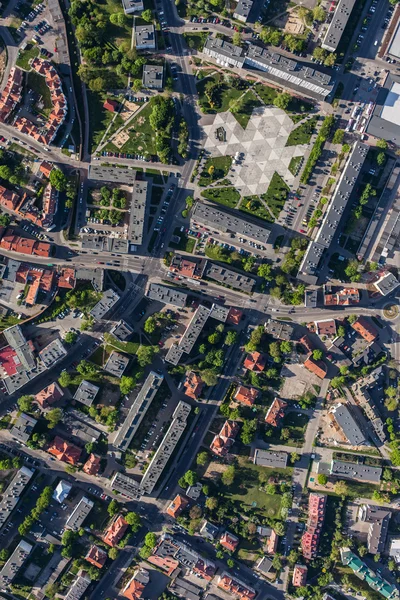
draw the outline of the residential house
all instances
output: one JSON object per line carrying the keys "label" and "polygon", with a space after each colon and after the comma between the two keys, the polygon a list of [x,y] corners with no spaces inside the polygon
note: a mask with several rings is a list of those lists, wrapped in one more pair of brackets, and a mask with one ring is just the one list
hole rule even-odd
{"label": "residential house", "polygon": [[218,535],[219,529],[216,525],[213,524],[209,521],[204,521],[204,522],[200,529],[200,534],[205,538],[211,540],[209,541],[214,541],[217,535]]}
{"label": "residential house", "polygon": [[384,551],[391,517],[391,511],[387,509],[367,504],[362,504],[359,509],[359,517],[362,522],[369,523],[367,542],[368,552],[373,555],[380,554]]}
{"label": "residential house", "polygon": [[252,600],[256,597],[257,593],[254,589],[242,581],[237,577],[232,575],[227,572],[223,572],[219,577],[218,581],[217,586],[229,593],[236,598],[240,600]]}
{"label": "residential house", "polygon": [[372,324],[366,317],[361,316],[352,324],[352,328],[360,334],[368,343],[372,342],[378,338],[378,332]]}
{"label": "residential house", "polygon": [[302,587],[306,585],[307,574],[308,568],[304,565],[299,564],[295,564],[293,572],[292,583],[294,587]]}
{"label": "residential house", "polygon": [[272,403],[268,410],[265,418],[265,422],[273,427],[278,427],[280,423],[284,416],[285,410],[288,405],[286,402],[276,397]]}
{"label": "residential house", "polygon": [[316,331],[318,335],[322,338],[327,337],[332,337],[336,336],[336,324],[335,319],[324,319],[326,320],[315,321]]}
{"label": "residential house", "polygon": [[83,466],[83,470],[86,474],[91,475],[97,475],[100,469],[100,465],[101,461],[100,457],[96,456],[95,454],[91,453],[88,459]]}
{"label": "residential house", "polygon": [[64,394],[60,386],[55,381],[44,388],[38,393],[34,397],[36,402],[43,408],[47,408],[54,403],[62,398]]}
{"label": "residential house", "polygon": [[312,355],[310,354],[304,363],[304,367],[311,372],[321,379],[325,378],[327,372],[327,368],[325,364],[322,360],[317,360],[313,359]]}
{"label": "residential house", "polygon": [[239,402],[248,406],[252,406],[255,402],[259,395],[259,391],[254,388],[248,388],[244,386],[240,385],[237,389],[234,395],[234,399]]}
{"label": "residential house", "polygon": [[129,525],[126,521],[122,516],[118,515],[114,519],[104,535],[103,540],[105,543],[112,547],[116,546],[120,542],[124,535]]}
{"label": "residential house", "polygon": [[351,411],[351,407],[345,404],[339,403],[332,408],[329,414],[334,418],[337,425],[341,430],[345,438],[351,446],[356,446],[364,445],[367,441],[364,434],[361,429]]}
{"label": "residential house", "polygon": [[224,456],[228,453],[230,448],[234,443],[236,437],[239,431],[239,425],[236,421],[226,420],[219,434],[215,436],[210,446],[211,451],[218,456]]}
{"label": "residential house", "polygon": [[132,577],[123,589],[121,595],[129,600],[138,600],[141,598],[145,588],[150,582],[150,576],[149,572],[145,569],[139,568]]}
{"label": "residential house", "polygon": [[266,363],[266,358],[259,352],[255,351],[247,355],[244,362],[244,367],[249,370],[256,372],[261,372],[265,369]]}
{"label": "residential house", "polygon": [[74,466],[74,465],[78,464],[81,453],[81,449],[74,445],[67,442],[60,437],[56,436],[48,450],[49,453],[57,458],[57,460],[67,463]]}
{"label": "residential house", "polygon": [[359,304],[360,298],[360,294],[358,288],[339,288],[326,284],[323,289],[324,293],[324,306],[346,306],[355,305]]}
{"label": "residential house", "polygon": [[204,385],[203,381],[199,375],[193,371],[191,371],[186,374],[186,378],[184,384],[185,391],[185,395],[186,395],[195,400],[199,398],[201,394]]}
{"label": "residential house", "polygon": [[189,502],[185,497],[178,493],[168,506],[166,510],[167,514],[175,519],[179,516],[184,509],[188,506]]}
{"label": "residential house", "polygon": [[119,102],[115,101],[116,100],[111,100],[107,98],[104,103],[103,105],[103,109],[104,108],[110,112],[115,112],[117,111],[119,106]]}
{"label": "residential house", "polygon": [[90,548],[88,552],[85,557],[85,560],[100,569],[104,566],[107,560],[108,556],[107,552],[102,549],[94,544]]}
{"label": "residential house", "polygon": [[234,553],[236,549],[239,544],[239,538],[236,536],[227,531],[225,531],[222,535],[220,539],[220,544],[226,549],[230,552]]}
{"label": "residential house", "polygon": [[318,549],[320,535],[325,516],[327,497],[326,495],[315,493],[309,494],[308,515],[306,529],[301,539],[301,546],[303,555],[305,559],[310,560],[316,557]]}

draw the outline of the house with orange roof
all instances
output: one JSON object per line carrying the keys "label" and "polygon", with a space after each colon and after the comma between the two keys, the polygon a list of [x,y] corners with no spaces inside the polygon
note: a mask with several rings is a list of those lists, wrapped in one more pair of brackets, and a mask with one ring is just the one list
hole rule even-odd
{"label": "house with orange roof", "polygon": [[205,269],[207,262],[204,258],[197,261],[188,259],[188,258],[178,255],[174,255],[171,261],[170,265],[169,270],[175,274],[194,279],[201,279]]}
{"label": "house with orange roof", "polygon": [[21,199],[19,195],[9,190],[3,186],[0,186],[0,205],[9,210],[15,211]]}
{"label": "house with orange roof", "polygon": [[332,337],[336,336],[336,324],[335,319],[324,319],[326,320],[315,321],[315,325],[317,334],[321,337]]}
{"label": "house with orange roof", "polygon": [[278,542],[278,537],[275,531],[271,527],[271,531],[266,544],[266,550],[267,554],[275,554],[277,548]]}
{"label": "house with orange roof", "polygon": [[51,163],[47,161],[43,161],[40,166],[39,169],[40,172],[48,179],[50,176],[50,174],[54,167],[53,163]]}
{"label": "house with orange roof", "polygon": [[0,97],[0,121],[5,122],[20,100],[21,102],[22,94],[23,73],[19,68],[11,67],[6,85]]}
{"label": "house with orange roof", "polygon": [[237,389],[234,395],[234,399],[239,402],[248,406],[252,406],[255,402],[259,395],[259,391],[254,388],[248,388],[244,386],[240,385]]}
{"label": "house with orange roof", "polygon": [[86,474],[91,475],[97,475],[97,474],[100,469],[100,465],[101,459],[97,456],[92,453],[91,452],[88,459],[85,463],[83,467],[83,470]]}
{"label": "house with orange roof", "polygon": [[360,335],[369,343],[374,341],[378,336],[378,332],[371,322],[361,315],[351,326]]}
{"label": "house with orange roof", "polygon": [[217,585],[220,588],[231,594],[236,598],[240,600],[253,600],[257,594],[256,590],[252,588],[248,585],[239,579],[235,576],[231,575],[227,572],[223,572],[219,577]]}
{"label": "house with orange roof", "polygon": [[233,553],[236,549],[239,544],[239,538],[236,536],[227,531],[225,531],[222,535],[220,539],[220,543],[224,548]]}
{"label": "house with orange roof", "polygon": [[295,564],[293,572],[292,583],[294,587],[302,587],[306,585],[307,573],[308,569],[305,565]]}
{"label": "house with orange roof", "polygon": [[304,335],[299,341],[306,349],[309,353],[313,352],[314,349],[316,349],[314,344],[310,338],[306,335]]}
{"label": "house with orange roof", "polygon": [[38,393],[34,397],[36,402],[43,408],[47,408],[54,403],[62,398],[64,394],[58,383],[54,382],[44,388]]}
{"label": "house with orange roof", "polygon": [[74,289],[76,284],[75,271],[73,268],[64,268],[60,271],[57,284],[59,288]]}
{"label": "house with orange roof", "polygon": [[171,502],[167,508],[166,511],[167,514],[175,519],[179,516],[184,509],[188,506],[189,502],[185,497],[178,493],[175,498]]}
{"label": "house with orange roof", "polygon": [[228,315],[227,320],[226,322],[229,324],[236,325],[240,324],[243,315],[243,311],[239,309],[234,307],[230,307]]}
{"label": "house with orange roof", "polygon": [[74,445],[67,442],[60,437],[56,436],[48,450],[51,455],[56,457],[60,461],[65,462],[71,465],[76,465],[79,461],[81,453],[81,449]]}
{"label": "house with orange roof", "polygon": [[310,354],[304,363],[304,367],[308,370],[316,375],[321,379],[325,378],[327,372],[327,368],[325,364],[322,360],[317,360],[313,359],[312,355]]}
{"label": "house with orange roof", "polygon": [[145,569],[139,568],[132,577],[124,588],[121,595],[129,600],[139,600],[142,596],[143,593],[146,586],[150,581],[150,576],[149,572]]}
{"label": "house with orange roof", "polygon": [[284,417],[285,410],[288,404],[284,401],[276,397],[271,405],[268,410],[265,418],[265,422],[273,427],[278,427],[282,418]]}
{"label": "house with orange roof", "polygon": [[33,283],[28,287],[28,292],[25,298],[25,302],[27,306],[34,306],[36,303],[37,298],[40,288],[40,279],[38,278],[33,281]]}
{"label": "house with orange roof", "polygon": [[107,98],[102,107],[111,112],[116,112],[118,108],[119,104],[117,101],[113,100],[111,100]]}
{"label": "house with orange roof", "polygon": [[183,385],[185,389],[185,395],[195,400],[200,397],[204,384],[200,376],[193,371],[187,373],[185,381]]}
{"label": "house with orange roof", "polygon": [[256,372],[262,372],[265,368],[266,362],[266,358],[259,352],[255,351],[247,355],[244,362],[244,367],[249,370]]}
{"label": "house with orange roof", "polygon": [[113,547],[117,545],[123,537],[129,525],[121,515],[117,515],[107,530],[103,538],[103,541],[110,546]]}
{"label": "house with orange roof", "polygon": [[108,556],[106,552],[102,549],[96,545],[92,545],[89,550],[85,557],[85,560],[100,569],[104,566],[107,560]]}
{"label": "house with orange roof", "polygon": [[236,437],[239,431],[239,426],[237,422],[229,420],[227,420],[221,429],[220,433],[215,436],[210,446],[211,451],[218,456],[222,457],[227,455],[231,446],[233,445]]}

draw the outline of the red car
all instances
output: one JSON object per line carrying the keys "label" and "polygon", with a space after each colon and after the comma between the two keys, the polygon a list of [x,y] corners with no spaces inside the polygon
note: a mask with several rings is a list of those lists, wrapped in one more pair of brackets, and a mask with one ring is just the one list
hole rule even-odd
{"label": "red car", "polygon": [[302,233],[308,233],[304,230],[302,229],[298,230]]}

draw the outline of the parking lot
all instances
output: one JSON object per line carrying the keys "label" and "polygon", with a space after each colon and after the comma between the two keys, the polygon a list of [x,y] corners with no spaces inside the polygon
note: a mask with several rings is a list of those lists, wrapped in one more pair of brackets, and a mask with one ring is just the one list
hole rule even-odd
{"label": "parking lot", "polygon": [[58,38],[58,32],[54,25],[51,13],[44,1],[30,10],[30,6],[20,1],[15,8],[15,13],[23,20],[17,31],[21,38],[21,42],[27,42],[31,41],[38,46],[41,58],[48,58],[58,62],[57,42]]}

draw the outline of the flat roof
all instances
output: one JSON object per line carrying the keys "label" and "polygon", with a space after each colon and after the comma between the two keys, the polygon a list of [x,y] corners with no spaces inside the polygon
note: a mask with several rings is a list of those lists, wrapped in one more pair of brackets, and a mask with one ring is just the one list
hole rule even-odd
{"label": "flat roof", "polygon": [[99,320],[103,318],[119,300],[120,296],[111,288],[104,292],[100,301],[91,309],[90,313],[94,319]]}
{"label": "flat roof", "polygon": [[332,460],[331,467],[331,474],[344,478],[351,479],[356,479],[378,484],[380,481],[382,473],[382,468],[360,464],[345,462],[337,460]]}
{"label": "flat roof", "polygon": [[130,167],[105,166],[96,164],[97,165],[90,164],[88,176],[89,180],[109,182],[121,184],[133,185],[136,177],[136,171]]}
{"label": "flat roof", "polygon": [[235,61],[244,64],[244,51],[242,47],[234,45],[228,42],[221,38],[216,38],[209,36],[204,47],[205,50],[213,51],[224,57],[228,59],[234,59]]}
{"label": "flat roof", "polygon": [[135,399],[114,441],[114,445],[123,451],[127,450],[134,436],[164,379],[163,375],[151,370]]}
{"label": "flat roof", "polygon": [[286,452],[272,451],[260,449],[255,449],[254,457],[253,461],[256,465],[265,467],[274,468],[285,468],[287,465],[288,455]]}
{"label": "flat roof", "polygon": [[141,497],[142,493],[139,483],[131,477],[119,472],[116,472],[111,481],[111,485],[112,489],[117,491],[131,500],[138,499]]}
{"label": "flat roof", "polygon": [[383,87],[379,90],[374,109],[366,128],[366,133],[380,139],[384,139],[390,142],[395,143],[398,147],[400,144],[400,126],[398,114],[393,111],[391,105],[395,104],[400,111],[399,102],[399,91],[400,77],[392,73],[388,73]]}
{"label": "flat roof", "polygon": [[94,384],[86,380],[82,380],[78,388],[75,393],[74,398],[76,400],[87,406],[91,406],[100,388]]}
{"label": "flat roof", "polygon": [[331,411],[340,428],[342,429],[344,435],[351,445],[356,446],[363,445],[366,443],[366,439],[350,410],[348,406],[340,403],[334,407]]}
{"label": "flat roof", "polygon": [[0,572],[0,589],[7,589],[8,586],[13,580],[29,555],[33,548],[33,546],[25,541],[21,540],[15,549],[10,557],[5,564]]}
{"label": "flat roof", "polygon": [[144,493],[151,494],[155,487],[175,448],[187,426],[187,419],[191,410],[191,406],[185,402],[180,401],[173,414],[173,419],[155,454],[154,455],[141,481],[140,486]]}
{"label": "flat roof", "polygon": [[11,430],[11,435],[15,438],[24,443],[28,441],[37,422],[37,420],[29,415],[21,413],[18,418]]}
{"label": "flat roof", "polygon": [[131,207],[129,225],[129,239],[132,244],[139,245],[143,244],[143,236],[146,208],[148,189],[148,181],[144,180],[138,180],[133,183]]}
{"label": "flat roof", "polygon": [[375,286],[382,295],[385,296],[389,294],[396,289],[400,284],[399,280],[395,276],[392,272],[387,272],[376,282],[374,284]]}
{"label": "flat roof", "polygon": [[399,21],[396,27],[390,42],[390,44],[387,50],[387,54],[389,54],[397,58],[400,58],[400,21]]}
{"label": "flat roof", "polygon": [[67,351],[59,338],[56,338],[49,344],[38,353],[40,358],[47,368],[51,367],[57,362],[63,358],[67,355]]}
{"label": "flat roof", "polygon": [[21,495],[34,473],[34,471],[23,466],[17,472],[5,491],[4,490],[0,504],[0,529],[4,526],[11,513],[17,505]]}
{"label": "flat roof", "polygon": [[128,356],[115,351],[112,352],[107,361],[104,367],[103,366],[104,370],[119,378],[121,378],[128,365],[130,360]]}
{"label": "flat roof", "polygon": [[91,579],[85,575],[80,575],[75,578],[73,583],[69,590],[63,600],[79,600],[83,595],[91,583]]}
{"label": "flat roof", "polygon": [[151,283],[148,290],[147,295],[150,299],[155,300],[161,302],[165,304],[170,304],[182,308],[186,305],[187,299],[187,294],[181,291],[165,285],[161,285],[156,283]]}
{"label": "flat roof", "polygon": [[66,522],[66,527],[76,531],[80,528],[94,506],[94,502],[90,500],[84,496],[78,503],[69,517]]}
{"label": "flat roof", "polygon": [[237,6],[234,10],[234,16],[239,14],[239,17],[242,17],[247,21],[253,5],[253,0],[238,0]]}
{"label": "flat roof", "polygon": [[143,85],[146,87],[161,89],[163,88],[163,79],[164,67],[159,65],[144,65],[143,70]]}
{"label": "flat roof", "polygon": [[189,354],[193,348],[209,316],[210,316],[211,310],[205,306],[201,305],[200,304],[194,313],[190,322],[179,343],[180,348],[186,353]]}
{"label": "flat roof", "polygon": [[153,24],[149,24],[147,25],[135,26],[135,42],[137,47],[146,48],[144,47],[155,48],[155,30]]}
{"label": "flat roof", "polygon": [[276,338],[288,341],[288,340],[292,339],[294,333],[294,329],[293,325],[285,322],[272,319],[268,319],[264,324],[264,328],[266,333],[271,335]]}
{"label": "flat roof", "polygon": [[208,278],[214,280],[216,282],[247,293],[251,293],[256,283],[255,279],[237,272],[224,266],[208,261],[204,274]]}
{"label": "flat roof", "polygon": [[322,43],[322,47],[332,52],[336,50],[348,21],[356,0],[339,0],[334,14]]}
{"label": "flat roof", "polygon": [[239,234],[248,237],[252,240],[263,243],[267,243],[271,232],[269,228],[255,224],[248,220],[218,209],[213,205],[198,201],[195,206],[191,216],[191,221],[202,224],[209,225],[214,229]]}
{"label": "flat roof", "polygon": [[114,337],[120,341],[124,341],[133,334],[134,329],[126,322],[127,321],[121,320],[115,324],[112,328],[110,332]]}
{"label": "flat roof", "polygon": [[390,89],[386,98],[381,114],[381,118],[395,124],[396,125],[400,125],[400,82],[394,82]]}

